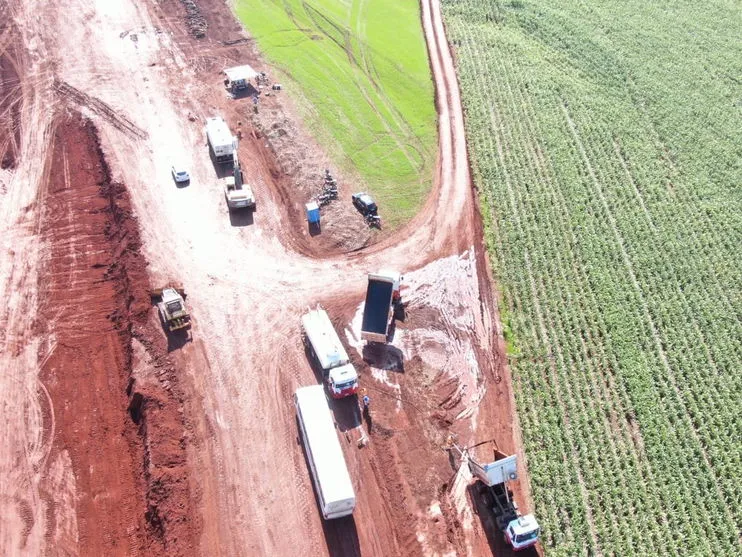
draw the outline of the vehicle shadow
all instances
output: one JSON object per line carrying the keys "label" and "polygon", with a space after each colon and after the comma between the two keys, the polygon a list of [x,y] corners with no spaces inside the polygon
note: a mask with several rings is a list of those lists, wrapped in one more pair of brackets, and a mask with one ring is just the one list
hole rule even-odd
{"label": "vehicle shadow", "polygon": [[166,330],[168,344],[167,349],[168,353],[183,348],[187,343],[192,342],[193,338],[189,327],[188,329],[181,329],[171,332]]}
{"label": "vehicle shadow", "polygon": [[254,96],[259,93],[258,89],[250,83],[248,83],[246,88],[232,91],[228,90],[228,92],[233,99],[237,100],[241,99],[250,98]]}
{"label": "vehicle shadow", "polygon": [[249,226],[254,224],[254,209],[233,209],[229,210],[230,224],[234,227],[242,227]]}
{"label": "vehicle shadow", "polygon": [[317,236],[317,235],[321,234],[321,224],[319,223],[308,223],[308,232],[311,237]]}
{"label": "vehicle shadow", "polygon": [[351,515],[346,517],[330,520],[323,520],[323,530],[329,554],[332,557],[352,557],[361,555],[360,545],[358,537],[357,529],[354,517]]}
{"label": "vehicle shadow", "polygon": [[354,394],[340,399],[333,399],[328,396],[329,406],[339,430],[344,433],[356,428],[361,425],[361,412],[359,407],[357,395]]}
{"label": "vehicle shadow", "polygon": [[352,515],[345,517],[329,520],[322,518],[317,488],[312,478],[310,465],[305,446],[302,440],[298,416],[295,421],[297,436],[297,443],[300,445],[309,477],[312,485],[312,489],[315,499],[317,511],[320,517],[330,557],[361,556],[360,545],[354,517]]}
{"label": "vehicle shadow", "polygon": [[505,541],[503,533],[499,531],[495,523],[491,509],[488,509],[485,500],[480,491],[482,486],[478,482],[468,486],[467,491],[474,511],[479,517],[482,528],[486,535],[488,544],[493,555],[500,556],[537,557],[539,556],[536,546],[516,551]]}
{"label": "vehicle shadow", "polygon": [[402,373],[405,373],[404,364],[404,355],[400,349],[389,344],[367,343],[362,350],[362,357],[368,364],[376,368]]}
{"label": "vehicle shadow", "polygon": [[207,143],[207,147],[209,151],[209,154],[211,162],[218,180],[234,174],[234,166],[231,160],[223,162],[217,161],[214,153],[212,148]]}
{"label": "vehicle shadow", "polygon": [[188,187],[191,183],[191,179],[182,182],[178,182],[174,180],[173,181],[175,184],[176,188],[181,189]]}

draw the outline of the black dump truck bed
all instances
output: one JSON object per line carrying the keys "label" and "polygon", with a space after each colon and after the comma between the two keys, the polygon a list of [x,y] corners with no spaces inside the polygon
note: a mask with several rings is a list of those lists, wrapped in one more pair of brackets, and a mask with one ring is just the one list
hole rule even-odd
{"label": "black dump truck bed", "polygon": [[393,287],[393,283],[387,281],[369,280],[367,290],[364,310],[361,331],[386,335]]}

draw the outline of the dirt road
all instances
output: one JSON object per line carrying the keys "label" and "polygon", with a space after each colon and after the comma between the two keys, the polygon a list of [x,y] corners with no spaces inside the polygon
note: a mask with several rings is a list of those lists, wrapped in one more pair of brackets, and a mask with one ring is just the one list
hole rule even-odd
{"label": "dirt road", "polygon": [[[471,185],[457,83],[436,0],[423,0],[423,21],[436,83],[440,149],[433,191],[422,212],[407,227],[360,251],[312,256],[334,245],[307,236],[298,221],[303,193],[280,163],[284,154],[251,122],[249,101],[232,101],[221,88],[219,69],[240,59],[266,68],[221,1],[200,1],[196,20],[176,0],[148,3],[73,0],[55,4],[0,0],[0,11],[9,16],[1,35],[2,121],[12,121],[12,134],[0,142],[6,163],[0,173],[3,256],[0,260],[2,338],[0,387],[4,389],[0,497],[4,525],[0,539],[2,554],[115,553],[234,555],[390,555],[479,554],[500,545],[477,516],[441,445],[451,431],[465,443],[495,436],[506,451],[518,448],[509,377],[496,329],[497,315],[482,249],[481,226]],[[322,302],[345,338],[374,401],[373,423],[364,423],[350,400],[332,405],[359,500],[353,518],[324,523],[319,516],[291,405],[294,388],[317,382],[300,343],[299,315]],[[138,220],[138,239],[126,249],[157,287],[175,279],[185,286],[194,321],[192,341],[165,340],[153,312],[142,311],[144,278],[113,273],[123,252],[98,244],[112,225],[92,212],[72,211],[77,196],[66,197],[64,207],[51,206],[45,194],[60,172],[67,187],[79,190],[96,163],[65,155],[74,143],[72,130],[56,133],[69,113],[78,110],[95,125],[109,174],[103,182],[126,184],[126,200]],[[370,353],[358,342],[358,309],[365,287],[365,272],[393,266],[404,273],[408,313],[389,349]],[[258,211],[250,217],[228,214],[204,143],[203,120],[221,112],[233,128],[244,130],[240,159],[258,197]],[[73,372],[77,361],[89,374],[64,373],[52,356],[65,332],[102,317],[117,324],[126,315],[123,333],[101,324],[63,344],[65,350],[90,350],[90,366],[72,357],[62,358]],[[40,299],[85,285],[98,272],[111,284],[78,315]],[[313,141],[295,118],[290,99],[272,97],[260,110],[287,121],[303,143]],[[104,380],[77,410],[91,414],[88,431],[74,419],[75,391]],[[168,171],[175,160],[191,168],[191,185],[176,188]],[[103,443],[116,465],[85,447],[91,436]],[[358,425],[370,433],[369,447],[357,449]],[[206,37],[197,40],[188,22],[206,23]],[[103,346],[113,365],[103,366],[93,350]],[[110,522],[89,519],[97,512],[110,513]],[[321,153],[311,161],[322,168],[326,159]]]}

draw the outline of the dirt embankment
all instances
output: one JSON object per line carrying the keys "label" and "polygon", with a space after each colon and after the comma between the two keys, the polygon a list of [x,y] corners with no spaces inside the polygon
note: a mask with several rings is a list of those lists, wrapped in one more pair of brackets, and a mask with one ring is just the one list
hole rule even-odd
{"label": "dirt embankment", "polygon": [[[14,51],[17,47],[17,34],[14,28],[5,26],[0,22],[0,43],[7,41],[8,46],[4,48],[0,44],[0,131],[0,170],[11,169],[15,168],[20,146],[20,112],[22,96],[19,77],[14,61],[16,57]],[[0,4],[0,20],[3,16],[5,11]]]}
{"label": "dirt embankment", "polygon": [[[185,464],[186,427],[177,390],[177,375],[168,360],[166,343],[148,320],[151,314],[145,259],[141,256],[138,224],[132,213],[125,187],[112,182],[93,124],[76,114],[66,114],[56,125],[48,168],[48,183],[39,200],[42,205],[40,229],[49,249],[39,283],[41,306],[36,329],[49,342],[40,352],[41,377],[49,392],[49,420],[54,441],[47,462],[56,462],[60,455],[71,462],[74,479],[71,487],[76,527],[55,523],[56,485],[49,485],[48,540],[64,540],[80,555],[189,555],[197,545],[199,524],[194,512]],[[132,377],[135,343],[145,348],[154,379],[141,386]]]}

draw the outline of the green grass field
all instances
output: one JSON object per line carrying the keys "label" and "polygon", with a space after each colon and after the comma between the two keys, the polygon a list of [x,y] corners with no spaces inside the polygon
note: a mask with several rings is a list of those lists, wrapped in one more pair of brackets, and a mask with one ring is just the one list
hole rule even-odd
{"label": "green grass field", "polygon": [[507,320],[509,350],[535,505],[547,555],[741,555],[742,514],[742,20],[739,2],[549,1],[443,0],[444,18],[457,54],[475,176],[481,191],[489,241]]}
{"label": "green grass field", "polygon": [[299,99],[305,118],[313,132],[328,147],[337,165],[358,174],[378,200],[385,225],[396,227],[411,218],[419,209],[431,185],[437,138],[433,87],[417,2],[392,0],[308,0],[238,0],[236,12],[269,61],[278,66],[290,82],[289,93]]}

